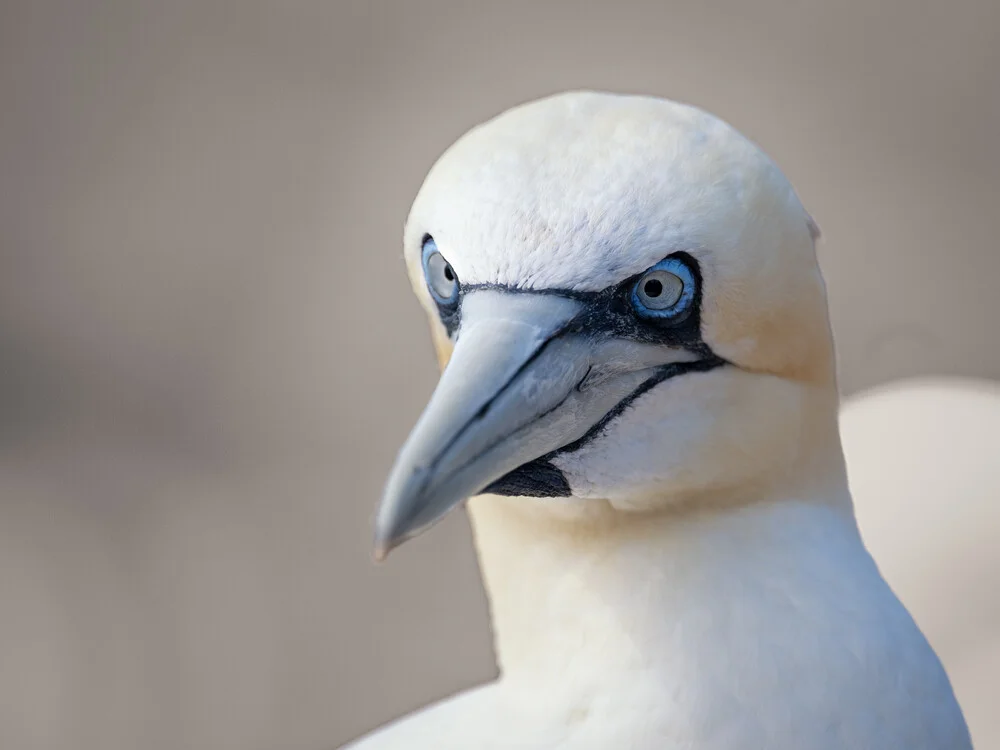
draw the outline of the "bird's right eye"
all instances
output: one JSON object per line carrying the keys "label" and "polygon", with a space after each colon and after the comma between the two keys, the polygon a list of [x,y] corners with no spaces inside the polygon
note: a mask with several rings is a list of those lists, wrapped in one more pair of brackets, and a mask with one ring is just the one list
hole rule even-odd
{"label": "bird's right eye", "polygon": [[438,250],[434,239],[428,236],[424,241],[422,253],[422,259],[424,272],[429,291],[437,303],[444,306],[451,306],[457,302],[459,289],[459,281],[456,273],[451,265]]}

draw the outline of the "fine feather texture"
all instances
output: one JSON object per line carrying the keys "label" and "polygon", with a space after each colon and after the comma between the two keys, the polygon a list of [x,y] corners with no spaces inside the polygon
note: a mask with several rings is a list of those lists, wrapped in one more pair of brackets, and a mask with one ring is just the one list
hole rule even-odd
{"label": "fine feather texture", "polygon": [[[441,364],[463,348],[462,329],[447,331],[424,282],[420,256],[425,237],[431,236],[464,285],[490,285],[497,306],[514,289],[554,295],[608,290],[673,253],[689,254],[700,273],[697,352],[725,366],[691,368],[640,391],[578,449],[553,452],[547,460],[566,482],[564,496],[539,498],[480,495],[468,503],[490,606],[501,679],[411,716],[349,746],[353,750],[518,748],[547,749],[831,750],[835,748],[937,750],[970,748],[964,721],[940,662],[865,550],[854,519],[837,427],[838,401],[825,293],[813,248],[818,232],[781,172],[759,149],[726,124],[695,108],[658,99],[583,92],[555,96],[513,109],[465,135],[435,164],[416,199],[405,230],[404,249],[415,291],[428,313]],[[619,342],[621,361],[638,356],[635,345]],[[572,422],[575,414],[553,408],[552,419]]]}

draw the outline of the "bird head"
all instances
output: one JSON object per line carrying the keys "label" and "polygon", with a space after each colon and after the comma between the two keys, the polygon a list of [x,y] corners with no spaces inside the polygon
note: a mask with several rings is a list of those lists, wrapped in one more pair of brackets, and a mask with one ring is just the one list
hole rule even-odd
{"label": "bird head", "polygon": [[729,125],[694,107],[652,98],[574,91],[513,108],[465,134],[434,164],[414,202],[404,232],[404,254],[413,288],[428,317],[444,374],[391,470],[376,522],[376,557],[430,526],[469,497],[484,493],[530,497],[563,508],[599,503],[613,513],[648,512],[764,492],[777,482],[793,483],[842,463],[836,428],[836,391],[833,351],[824,286],[813,249],[818,232],[784,175],[763,152]]}

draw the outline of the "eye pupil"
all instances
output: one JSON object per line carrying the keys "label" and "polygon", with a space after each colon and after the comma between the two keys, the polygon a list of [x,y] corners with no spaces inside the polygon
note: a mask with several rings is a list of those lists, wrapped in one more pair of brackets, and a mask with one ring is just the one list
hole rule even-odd
{"label": "eye pupil", "polygon": [[647,280],[644,286],[644,291],[647,296],[653,298],[659,297],[663,290],[663,285],[658,279]]}
{"label": "eye pupil", "polygon": [[454,281],[455,277],[452,269],[449,263],[444,267],[443,274],[446,280],[450,282]]}

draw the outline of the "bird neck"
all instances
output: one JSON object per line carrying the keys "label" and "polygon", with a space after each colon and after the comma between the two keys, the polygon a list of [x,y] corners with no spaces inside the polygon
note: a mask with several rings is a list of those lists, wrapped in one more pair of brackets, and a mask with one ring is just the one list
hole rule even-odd
{"label": "bird neck", "polygon": [[698,653],[699,647],[719,649],[725,634],[706,635],[705,628],[730,627],[733,622],[748,623],[747,627],[771,627],[759,610],[770,606],[760,588],[771,586],[784,597],[810,594],[828,583],[831,561],[857,556],[864,569],[869,559],[858,534],[845,478],[805,498],[796,496],[723,506],[697,512],[644,514],[614,512],[606,505],[588,517],[569,520],[535,499],[488,496],[476,497],[468,504],[489,602],[498,664],[505,680],[526,676],[537,684],[549,675],[557,684],[585,683],[588,675],[650,667],[650,661],[676,662]]}

